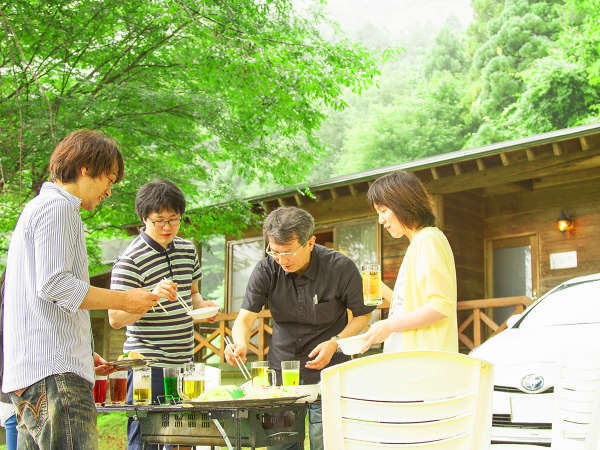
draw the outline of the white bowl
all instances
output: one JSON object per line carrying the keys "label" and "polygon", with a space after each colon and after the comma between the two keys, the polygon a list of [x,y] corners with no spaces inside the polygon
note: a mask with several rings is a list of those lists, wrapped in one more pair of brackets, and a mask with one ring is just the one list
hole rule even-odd
{"label": "white bowl", "polygon": [[366,341],[363,338],[364,334],[360,334],[355,336],[344,338],[337,341],[340,348],[344,354],[349,355],[353,355],[359,353]]}
{"label": "white bowl", "polygon": [[219,310],[219,307],[213,306],[209,306],[207,307],[199,308],[191,311],[186,314],[190,315],[194,320],[198,320],[212,317],[212,316],[216,315]]}
{"label": "white bowl", "polygon": [[293,392],[298,396],[303,396],[295,402],[299,403],[306,403],[304,402],[312,403],[316,401],[320,393],[321,385],[320,383],[316,384],[303,385],[289,386],[285,386],[285,388]]}

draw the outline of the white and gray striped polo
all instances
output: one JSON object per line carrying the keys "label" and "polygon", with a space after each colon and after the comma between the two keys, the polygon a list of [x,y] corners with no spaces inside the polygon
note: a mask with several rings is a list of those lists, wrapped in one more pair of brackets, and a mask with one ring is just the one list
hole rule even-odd
{"label": "white and gray striped polo", "polygon": [[[200,279],[202,275],[196,250],[192,242],[178,237],[173,240],[166,249],[159,244],[142,231],[129,245],[113,266],[111,278],[111,289],[120,290],[143,287],[153,289],[163,277],[178,283],[178,294],[192,307],[191,292],[192,281]],[[193,320],[179,303],[163,299],[160,304],[167,310],[166,314],[159,305],[147,312],[136,322],[126,327],[126,340],[123,347],[123,352],[135,350],[147,357],[158,358],[157,366],[170,366],[184,364],[192,359],[194,343],[193,334]]]}

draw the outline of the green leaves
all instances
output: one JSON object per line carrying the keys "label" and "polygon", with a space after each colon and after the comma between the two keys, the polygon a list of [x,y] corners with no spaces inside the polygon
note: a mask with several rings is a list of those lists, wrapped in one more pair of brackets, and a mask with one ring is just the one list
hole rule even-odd
{"label": "green leaves", "polygon": [[[237,196],[237,187],[246,180],[273,181],[280,184],[295,184],[304,179],[322,146],[314,134],[323,120],[323,105],[342,108],[341,87],[359,90],[370,84],[377,71],[376,58],[363,47],[346,41],[331,43],[319,38],[320,9],[299,15],[288,0],[214,2],[193,0],[124,2],[117,0],[95,0],[39,2],[28,0],[0,0],[0,21],[5,38],[0,40],[0,117],[2,165],[6,182],[2,202],[12,205],[9,223],[13,223],[23,203],[34,195],[46,175],[47,160],[57,141],[74,128],[99,128],[119,139],[125,159],[125,178],[102,208],[85,217],[87,227],[99,234],[115,234],[114,225],[135,221],[132,201],[139,186],[155,177],[170,178],[184,190],[191,208],[223,203]],[[233,227],[241,228],[251,219],[246,207],[239,205],[222,215],[202,214],[193,215],[199,240],[208,234],[227,232]],[[21,181],[23,173],[29,173],[29,179]]]}

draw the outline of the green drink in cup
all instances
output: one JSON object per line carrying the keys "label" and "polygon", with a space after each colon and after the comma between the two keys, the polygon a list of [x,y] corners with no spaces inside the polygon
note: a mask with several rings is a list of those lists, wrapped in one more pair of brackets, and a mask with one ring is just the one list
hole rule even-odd
{"label": "green drink in cup", "polygon": [[169,399],[179,400],[179,396],[177,390],[177,378],[180,371],[180,367],[163,367],[163,373],[164,393],[166,398]]}
{"label": "green drink in cup", "polygon": [[283,386],[294,386],[299,385],[299,378],[300,362],[296,360],[294,361],[281,361],[282,375],[282,382]]}

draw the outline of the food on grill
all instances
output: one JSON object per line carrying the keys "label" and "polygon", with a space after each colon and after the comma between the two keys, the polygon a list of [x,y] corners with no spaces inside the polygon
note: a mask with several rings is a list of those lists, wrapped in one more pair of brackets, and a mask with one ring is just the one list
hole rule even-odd
{"label": "food on grill", "polygon": [[234,399],[241,398],[241,396],[235,396],[238,391],[241,391],[243,397],[243,391],[238,387],[234,385],[219,385],[207,390],[199,396],[193,400],[200,401],[221,401],[230,400]]}
{"label": "food on grill", "polygon": [[118,357],[119,362],[120,361],[128,359],[144,359],[144,355],[135,351],[130,351],[124,353]]}
{"label": "food on grill", "polygon": [[295,391],[291,390],[284,386],[271,387],[267,389],[260,387],[248,386],[243,389],[234,385],[221,385],[209,389],[199,396],[194,399],[194,401],[224,401],[242,399],[254,399],[252,400],[288,397],[296,395]]}

